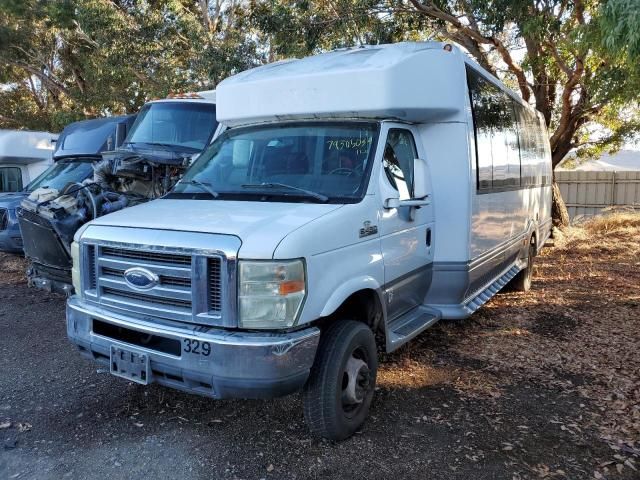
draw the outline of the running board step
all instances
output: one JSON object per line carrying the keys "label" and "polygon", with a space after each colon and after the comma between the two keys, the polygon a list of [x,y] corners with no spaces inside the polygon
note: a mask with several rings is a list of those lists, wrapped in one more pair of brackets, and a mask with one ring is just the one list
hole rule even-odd
{"label": "running board step", "polygon": [[509,282],[521,269],[518,265],[514,265],[495,281],[487,286],[487,287],[472,297],[464,304],[464,308],[467,313],[472,314],[477,310],[485,303],[489,300]]}
{"label": "running board step", "polygon": [[437,322],[441,318],[441,314],[437,311],[427,307],[421,306],[414,309],[389,323],[387,327],[386,344],[387,342],[387,352],[392,352]]}

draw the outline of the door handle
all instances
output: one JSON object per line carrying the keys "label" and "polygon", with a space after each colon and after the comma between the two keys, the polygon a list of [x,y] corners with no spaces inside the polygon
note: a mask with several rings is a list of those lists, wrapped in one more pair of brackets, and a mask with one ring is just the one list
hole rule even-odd
{"label": "door handle", "polygon": [[425,237],[426,245],[427,247],[431,247],[432,237],[432,233],[431,228],[427,228]]}

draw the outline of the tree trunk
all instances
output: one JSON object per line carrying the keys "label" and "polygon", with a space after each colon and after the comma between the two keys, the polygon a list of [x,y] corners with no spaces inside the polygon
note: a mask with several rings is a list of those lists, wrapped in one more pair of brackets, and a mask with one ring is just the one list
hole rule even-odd
{"label": "tree trunk", "polygon": [[569,226],[570,218],[564,201],[561,194],[559,186],[554,180],[552,189],[553,193],[552,198],[552,217],[554,226],[562,229],[563,228]]}

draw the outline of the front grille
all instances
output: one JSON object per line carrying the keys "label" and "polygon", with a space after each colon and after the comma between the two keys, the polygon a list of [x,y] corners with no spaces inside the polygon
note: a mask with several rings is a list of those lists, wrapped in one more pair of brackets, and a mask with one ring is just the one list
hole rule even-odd
{"label": "front grille", "polygon": [[8,218],[7,217],[7,210],[5,209],[0,209],[0,230],[5,230],[7,227]]}
{"label": "front grille", "polygon": [[134,260],[148,261],[165,264],[186,265],[191,265],[191,257],[187,255],[183,255],[160,252],[154,252],[135,250],[131,250],[109,247],[102,247],[102,255],[106,257],[111,257],[124,258]]}
{"label": "front grille", "polygon": [[[170,250],[137,249],[110,245],[86,245],[85,270],[93,280],[86,289],[88,298],[108,307],[125,309],[129,312],[149,316],[198,324],[217,325],[224,325],[223,303],[225,288],[222,281],[226,266],[224,257],[201,254],[199,250],[174,252]],[[148,271],[156,277],[157,281],[144,290],[130,285],[125,279],[125,272],[135,266]]]}
{"label": "front grille", "polygon": [[102,291],[103,295],[111,295],[115,297],[122,297],[127,299],[131,299],[146,303],[157,304],[182,308],[191,308],[191,301],[181,300],[162,297],[152,297],[143,293],[131,292],[105,287]]}

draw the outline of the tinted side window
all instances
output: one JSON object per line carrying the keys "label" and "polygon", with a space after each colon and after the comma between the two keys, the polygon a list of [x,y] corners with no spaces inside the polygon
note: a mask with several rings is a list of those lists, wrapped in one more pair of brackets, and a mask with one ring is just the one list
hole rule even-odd
{"label": "tinted side window", "polygon": [[399,192],[399,197],[402,201],[413,197],[413,191],[414,181],[413,177],[414,171],[414,161],[417,156],[417,152],[413,136],[410,131],[399,129],[393,129],[389,131],[383,157],[383,166],[387,177],[392,186]]}
{"label": "tinted side window", "polygon": [[477,155],[478,189],[485,190],[511,188],[518,188],[520,184],[520,160],[516,113],[513,106],[514,102],[508,95],[468,67],[467,71],[469,91],[473,114],[476,141]]}
{"label": "tinted side window", "polygon": [[22,182],[22,176],[20,168],[16,167],[0,167],[0,192],[14,192],[21,191],[23,187]]}
{"label": "tinted side window", "polygon": [[[522,163],[522,186],[530,186],[547,185],[551,183],[551,175],[546,160],[548,155],[546,148],[547,139],[540,120],[534,113],[520,105],[515,105],[519,128],[518,133]],[[540,163],[544,161],[544,165]]]}
{"label": "tinted side window", "polygon": [[475,131],[477,164],[478,186],[478,190],[491,190],[493,182],[493,143],[492,138],[500,108],[498,100],[494,94],[488,83],[472,70],[467,69],[470,98],[472,107]]}

